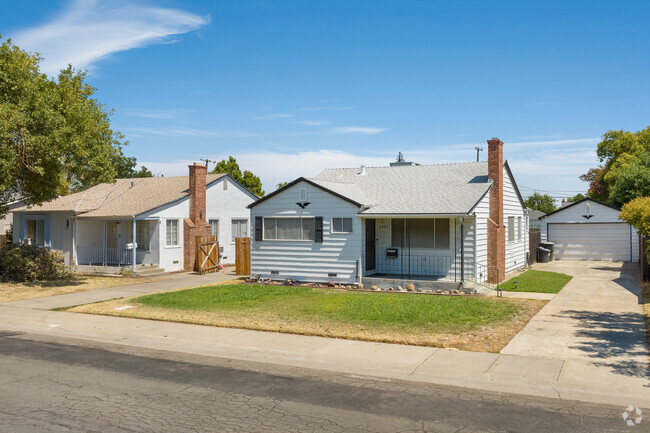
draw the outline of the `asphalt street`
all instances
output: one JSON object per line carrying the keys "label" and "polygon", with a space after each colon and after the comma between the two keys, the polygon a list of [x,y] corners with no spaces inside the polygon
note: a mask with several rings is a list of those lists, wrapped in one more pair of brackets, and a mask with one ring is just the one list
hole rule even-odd
{"label": "asphalt street", "polygon": [[0,333],[0,432],[79,432],[452,432],[583,432],[650,431],[650,420],[631,427],[625,424],[621,415],[629,402],[622,402],[620,407],[471,390],[445,386],[375,378],[145,349],[32,334]]}

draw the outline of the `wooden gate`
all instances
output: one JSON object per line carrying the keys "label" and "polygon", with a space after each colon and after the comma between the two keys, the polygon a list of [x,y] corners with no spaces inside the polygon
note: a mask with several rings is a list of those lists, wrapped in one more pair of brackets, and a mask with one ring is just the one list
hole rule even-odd
{"label": "wooden gate", "polygon": [[251,262],[250,255],[250,247],[251,245],[249,237],[235,238],[236,267],[236,275],[250,275],[250,266]]}
{"label": "wooden gate", "polygon": [[531,265],[537,262],[537,250],[540,245],[541,241],[541,233],[539,230],[533,231],[535,230],[530,230],[529,235],[529,260]]}
{"label": "wooden gate", "polygon": [[196,236],[196,245],[197,249],[196,254],[196,270],[201,274],[216,272],[219,268],[218,259],[218,243],[215,236]]}

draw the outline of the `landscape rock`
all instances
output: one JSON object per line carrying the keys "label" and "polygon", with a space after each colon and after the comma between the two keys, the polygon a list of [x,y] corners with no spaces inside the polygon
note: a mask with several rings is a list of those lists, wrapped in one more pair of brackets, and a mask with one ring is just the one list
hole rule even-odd
{"label": "landscape rock", "polygon": [[402,291],[406,290],[401,286],[398,286],[397,290]]}
{"label": "landscape rock", "polygon": [[446,295],[450,294],[449,293],[449,291],[443,291],[442,293]]}
{"label": "landscape rock", "polygon": [[442,290],[438,289],[434,292],[439,294],[443,293]]}
{"label": "landscape rock", "polygon": [[358,285],[358,289],[360,290],[364,290],[364,283],[363,285],[362,283]]}
{"label": "landscape rock", "polygon": [[415,291],[415,286],[412,284],[407,284],[405,288],[406,288],[407,291]]}
{"label": "landscape rock", "polygon": [[327,287],[328,287],[332,288],[336,286],[334,282],[330,281],[327,283]]}
{"label": "landscape rock", "polygon": [[374,285],[373,284],[370,288],[371,290],[375,290],[373,291],[379,290],[378,286]]}

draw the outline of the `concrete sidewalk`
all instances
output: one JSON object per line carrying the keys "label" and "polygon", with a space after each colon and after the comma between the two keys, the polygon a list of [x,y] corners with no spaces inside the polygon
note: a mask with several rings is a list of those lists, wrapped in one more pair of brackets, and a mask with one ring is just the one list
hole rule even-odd
{"label": "concrete sidewalk", "polygon": [[0,306],[0,330],[24,332],[177,352],[316,369],[354,375],[442,384],[477,389],[618,405],[623,406],[631,404],[650,409],[650,389],[647,382],[639,378],[617,374],[610,369],[580,360],[567,360],[489,353],[468,352],[434,348],[365,342],[245,330],[192,325],[164,322],[39,310],[6,304]]}
{"label": "concrete sidewalk", "polygon": [[235,273],[234,267],[230,267],[218,272],[201,275],[197,273],[186,273],[176,274],[157,281],[140,284],[113,287],[54,296],[28,299],[3,303],[1,305],[25,308],[44,309],[51,309],[86,304],[124,297],[128,297],[185,288],[195,287],[240,278]]}

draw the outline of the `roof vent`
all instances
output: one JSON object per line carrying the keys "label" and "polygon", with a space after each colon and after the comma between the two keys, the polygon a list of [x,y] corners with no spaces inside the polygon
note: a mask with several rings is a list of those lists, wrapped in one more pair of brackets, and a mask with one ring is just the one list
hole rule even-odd
{"label": "roof vent", "polygon": [[361,165],[360,170],[358,174],[359,175],[366,175],[366,169],[365,165]]}
{"label": "roof vent", "polygon": [[136,182],[132,181],[130,183],[130,188],[133,189],[135,185],[135,183]]}

